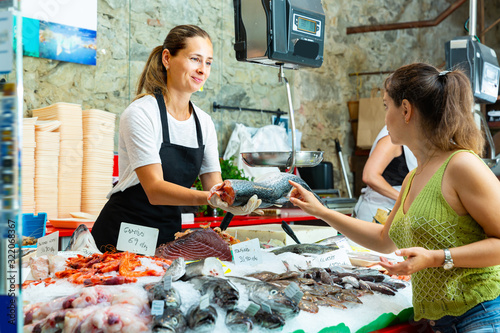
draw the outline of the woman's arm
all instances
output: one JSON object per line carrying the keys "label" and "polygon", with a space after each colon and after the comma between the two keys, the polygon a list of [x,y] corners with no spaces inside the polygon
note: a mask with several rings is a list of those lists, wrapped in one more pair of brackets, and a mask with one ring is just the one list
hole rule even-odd
{"label": "woman's arm", "polygon": [[[291,181],[289,183],[296,188],[292,191],[290,200],[293,205],[297,206],[306,212],[324,221],[341,233],[358,244],[373,250],[384,253],[390,253],[396,250],[396,246],[389,237],[388,234],[390,223],[397,209],[392,211],[385,225],[378,224],[357,219],[351,217],[330,209],[322,205],[315,197],[312,193],[306,190],[300,185]],[[396,201],[396,205],[400,204]]]}
{"label": "woman's arm", "polygon": [[399,192],[395,189],[383,178],[382,174],[392,160],[402,154],[402,146],[392,144],[390,137],[387,135],[379,140],[364,166],[362,180],[375,191],[391,199],[396,200],[398,196]]}
{"label": "woman's arm", "polygon": [[[500,206],[500,182],[490,169],[480,160],[475,156],[469,153],[464,152],[458,154],[453,157],[443,178],[443,195],[452,208],[460,215],[469,214],[483,229],[488,238],[484,240],[450,250],[456,267],[484,267],[496,265],[500,265],[500,220],[498,210]],[[455,192],[457,195],[449,195]]]}
{"label": "woman's arm", "polygon": [[144,190],[149,200],[152,205],[177,205],[194,206],[207,204],[207,200],[208,192],[193,190],[168,182],[163,179],[163,173],[161,164],[152,164],[140,167],[135,170],[135,171]]}

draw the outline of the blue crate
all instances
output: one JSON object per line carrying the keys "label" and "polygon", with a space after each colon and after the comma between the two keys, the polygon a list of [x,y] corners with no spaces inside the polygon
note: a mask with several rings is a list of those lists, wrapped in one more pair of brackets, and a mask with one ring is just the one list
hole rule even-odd
{"label": "blue crate", "polygon": [[[46,235],[46,230],[47,214],[41,212],[36,215],[27,213],[22,214],[22,235],[28,237],[33,237],[37,239],[42,237]],[[36,245],[31,245],[29,246],[23,246],[26,247],[36,247]]]}

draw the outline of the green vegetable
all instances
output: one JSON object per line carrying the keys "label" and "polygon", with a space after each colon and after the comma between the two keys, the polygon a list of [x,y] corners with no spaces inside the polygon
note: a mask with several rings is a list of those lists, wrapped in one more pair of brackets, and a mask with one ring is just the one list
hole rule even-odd
{"label": "green vegetable", "polygon": [[[234,163],[234,156],[227,160],[220,158],[221,174],[223,180],[230,179],[254,180],[244,176],[243,171],[237,167]],[[208,205],[200,205],[199,208],[199,214],[203,216],[213,216],[214,214],[213,209]],[[197,178],[194,184],[197,190],[203,190],[201,182],[199,178]],[[221,209],[217,208],[216,209],[217,216],[222,216],[225,212]]]}

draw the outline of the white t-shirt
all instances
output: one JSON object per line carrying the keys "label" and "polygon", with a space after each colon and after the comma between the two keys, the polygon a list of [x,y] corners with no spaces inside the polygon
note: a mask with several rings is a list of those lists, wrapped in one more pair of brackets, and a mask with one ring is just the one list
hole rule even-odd
{"label": "white t-shirt", "polygon": [[[121,115],[119,127],[119,181],[109,194],[108,198],[114,193],[124,190],[139,183],[135,169],[139,167],[152,164],[161,163],[159,152],[163,138],[162,126],[159,108],[155,96],[147,95],[131,103]],[[221,171],[220,167],[217,138],[214,123],[208,114],[193,104],[194,111],[198,117],[203,137],[203,143],[205,147],[201,169],[199,174]],[[195,120],[193,114],[186,121],[178,121],[167,112],[170,142],[177,145],[193,148],[198,148]],[[168,161],[168,163],[176,163],[176,161]]]}

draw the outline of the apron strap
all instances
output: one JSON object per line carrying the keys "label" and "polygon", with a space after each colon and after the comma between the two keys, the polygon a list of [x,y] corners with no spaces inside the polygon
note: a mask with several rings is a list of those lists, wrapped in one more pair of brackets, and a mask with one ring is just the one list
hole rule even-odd
{"label": "apron strap", "polygon": [[[163,95],[160,93],[155,93],[155,97],[159,106],[162,125],[163,141],[165,143],[170,143],[169,135],[168,120],[166,107],[164,101]],[[200,123],[195,111],[193,105],[190,100],[190,107],[193,111],[195,121],[197,136],[198,147],[200,148],[203,147],[203,138]]]}
{"label": "apron strap", "polygon": [[169,133],[167,116],[167,112],[163,96],[161,93],[155,93],[155,97],[157,101],[159,107],[162,125],[163,141],[165,143],[170,143],[169,137]]}

